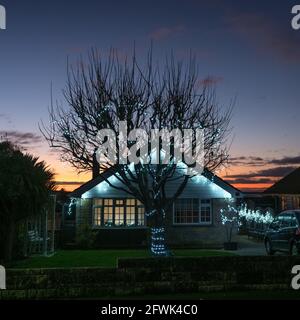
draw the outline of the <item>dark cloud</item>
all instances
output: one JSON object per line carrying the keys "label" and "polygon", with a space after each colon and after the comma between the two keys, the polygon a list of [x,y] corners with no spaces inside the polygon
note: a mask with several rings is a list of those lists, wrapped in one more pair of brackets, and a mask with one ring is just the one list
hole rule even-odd
{"label": "dark cloud", "polygon": [[237,11],[227,15],[226,21],[231,29],[235,32],[240,34],[243,38],[249,41],[260,50],[268,53],[275,54],[282,59],[288,62],[300,62],[300,43],[298,35],[291,27],[288,15],[286,25],[281,25],[274,19],[270,19],[270,16],[260,13],[254,12],[250,13]]}
{"label": "dark cloud", "polygon": [[215,85],[221,82],[223,82],[224,78],[223,77],[215,76],[209,76],[201,80],[200,81],[200,85],[205,86]]}
{"label": "dark cloud", "polygon": [[243,156],[239,157],[232,157],[231,160],[234,161],[248,160],[257,161],[265,161],[264,159],[260,157],[256,157],[250,156],[248,157]]}
{"label": "dark cloud", "polygon": [[40,143],[41,143],[43,139],[42,138],[41,136],[34,133],[27,132],[11,131],[0,131],[0,137],[1,137],[10,141],[13,143],[22,147],[35,146]]}
{"label": "dark cloud", "polygon": [[85,182],[69,181],[56,181],[55,184],[58,185],[81,185],[85,183]]}
{"label": "dark cloud", "polygon": [[288,165],[299,164],[300,166],[300,156],[296,156],[294,157],[285,157],[281,159],[275,159],[268,162],[271,164],[284,165]]}
{"label": "dark cloud", "polygon": [[234,157],[230,158],[230,163],[234,165],[247,166],[255,166],[276,165],[280,165],[284,166],[291,165],[299,165],[300,167],[300,156],[292,156],[286,157],[279,159],[266,159],[259,157],[251,157],[253,156],[248,157],[244,156],[239,156],[241,157]]}
{"label": "dark cloud", "polygon": [[226,181],[232,184],[271,184],[275,182],[275,180],[267,178],[254,179],[248,178],[250,179],[244,178],[238,178],[234,179],[231,179]]}
{"label": "dark cloud", "polygon": [[182,34],[185,30],[185,27],[181,25],[177,25],[179,26],[167,27],[162,27],[158,28],[152,32],[150,33],[149,37],[154,40],[159,41],[159,40],[163,40],[172,36],[178,35]]}
{"label": "dark cloud", "polygon": [[243,156],[239,156],[241,157],[233,157],[229,160],[231,164],[245,166],[263,166],[267,164],[267,160],[264,159],[260,157],[248,156],[250,157]]}
{"label": "dark cloud", "polygon": [[290,173],[298,167],[290,166],[288,166],[284,167],[281,166],[277,167],[261,170],[254,172],[252,172],[247,174],[243,174],[227,175],[226,178],[239,179],[253,178],[266,177],[274,177],[278,178],[283,177]]}

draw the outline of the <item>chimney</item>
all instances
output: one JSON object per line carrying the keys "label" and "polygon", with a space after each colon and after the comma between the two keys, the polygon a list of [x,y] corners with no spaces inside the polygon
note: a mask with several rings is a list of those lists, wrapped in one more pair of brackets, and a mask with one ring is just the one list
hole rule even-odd
{"label": "chimney", "polygon": [[99,176],[100,172],[100,166],[97,160],[97,158],[96,153],[97,149],[95,149],[93,155],[93,163],[92,174],[92,178],[94,179]]}

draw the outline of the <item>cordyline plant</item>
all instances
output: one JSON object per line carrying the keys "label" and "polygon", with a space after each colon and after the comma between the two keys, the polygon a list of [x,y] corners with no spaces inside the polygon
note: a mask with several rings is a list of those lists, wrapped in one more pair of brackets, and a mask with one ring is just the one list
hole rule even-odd
{"label": "cordyline plant", "polygon": [[17,147],[8,141],[4,141],[0,143],[0,236],[0,259],[2,255],[6,262],[10,262],[13,257],[13,251],[17,227],[19,223],[27,219],[40,215],[46,207],[49,202],[51,191],[54,190],[54,175],[49,169],[44,162],[29,154],[25,154]]}
{"label": "cordyline plant", "polygon": [[[228,160],[228,146],[227,141],[230,131],[229,124],[232,110],[231,106],[222,109],[216,102],[214,89],[201,85],[194,59],[190,58],[187,63],[177,62],[173,57],[167,58],[164,64],[153,65],[152,50],[149,50],[146,61],[143,65],[138,64],[135,52],[130,60],[119,59],[117,51],[112,50],[106,59],[101,56],[97,50],[91,50],[86,61],[82,59],[76,66],[68,67],[68,75],[66,87],[63,92],[65,103],[49,108],[50,120],[49,124],[41,124],[41,130],[51,147],[58,149],[63,160],[69,163],[80,172],[93,170],[93,156],[99,145],[96,134],[102,129],[111,129],[118,135],[120,121],[127,121],[127,132],[136,129],[143,129],[150,135],[150,129],[165,129],[170,132],[174,129],[190,129],[195,130],[200,128],[204,130],[204,167],[213,172]],[[151,250],[154,255],[167,255],[165,216],[174,202],[180,195],[192,177],[178,167],[172,159],[167,164],[160,160],[158,164],[131,164],[114,165],[110,163],[100,164],[99,173],[110,186],[126,193],[130,196],[141,201],[145,208],[146,216],[152,232]],[[166,186],[174,181],[177,189],[170,195],[166,190]],[[106,170],[111,170],[117,183],[113,183],[105,175]],[[116,153],[118,160],[120,147],[117,143]],[[129,141],[128,148],[137,142]]]}

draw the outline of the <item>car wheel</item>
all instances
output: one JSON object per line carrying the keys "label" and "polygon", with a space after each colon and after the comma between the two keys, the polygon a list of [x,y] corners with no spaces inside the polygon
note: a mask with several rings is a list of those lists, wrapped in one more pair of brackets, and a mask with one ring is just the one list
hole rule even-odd
{"label": "car wheel", "polygon": [[295,243],[294,242],[291,244],[290,251],[290,255],[295,256],[299,255],[299,252],[297,247]]}
{"label": "car wheel", "polygon": [[265,245],[266,251],[268,255],[274,255],[275,251],[272,249],[272,245],[270,240],[268,239],[265,240]]}

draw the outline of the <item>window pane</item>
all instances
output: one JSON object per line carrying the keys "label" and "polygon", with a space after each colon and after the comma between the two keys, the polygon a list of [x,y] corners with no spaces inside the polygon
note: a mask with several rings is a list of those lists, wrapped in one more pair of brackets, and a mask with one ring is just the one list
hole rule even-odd
{"label": "window pane", "polygon": [[201,202],[201,204],[210,204],[210,199],[202,199]]}
{"label": "window pane", "polygon": [[103,199],[94,199],[94,205],[97,206],[102,206],[103,203]]}
{"label": "window pane", "polygon": [[203,223],[211,223],[211,200],[209,199],[202,199],[201,202],[200,218],[200,222]]}
{"label": "window pane", "polygon": [[131,214],[133,213],[127,213],[126,218],[126,225],[129,226],[134,226],[135,224],[135,213]]}
{"label": "window pane", "polygon": [[199,223],[199,200],[197,199],[177,199],[175,203],[175,211],[174,222],[180,224],[195,224]]}
{"label": "window pane", "polygon": [[113,204],[113,199],[104,199],[104,205],[107,206],[112,206]]}
{"label": "window pane", "polygon": [[136,204],[136,200],[134,199],[127,199],[126,204],[129,206],[135,206]]}
{"label": "window pane", "polygon": [[113,208],[111,207],[104,207],[104,226],[109,226],[109,227],[113,226]]}
{"label": "window pane", "polygon": [[118,226],[124,226],[124,208],[122,207],[116,207],[115,210],[115,225]]}
{"label": "window pane", "polygon": [[101,208],[95,208],[94,211],[94,225],[99,226],[101,225]]}

